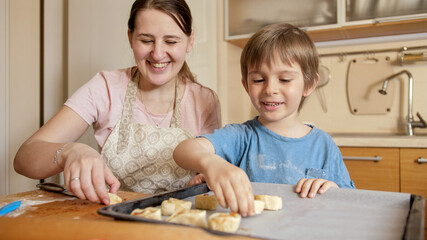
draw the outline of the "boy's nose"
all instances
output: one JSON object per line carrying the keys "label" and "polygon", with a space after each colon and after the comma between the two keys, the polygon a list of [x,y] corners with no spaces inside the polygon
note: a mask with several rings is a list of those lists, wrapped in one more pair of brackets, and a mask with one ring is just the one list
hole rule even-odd
{"label": "boy's nose", "polygon": [[159,61],[163,59],[165,55],[165,51],[164,47],[162,43],[156,42],[153,46],[152,52],[151,54],[154,60],[155,60]]}
{"label": "boy's nose", "polygon": [[266,81],[265,92],[268,94],[276,94],[278,91],[278,85],[276,81],[268,80]]}

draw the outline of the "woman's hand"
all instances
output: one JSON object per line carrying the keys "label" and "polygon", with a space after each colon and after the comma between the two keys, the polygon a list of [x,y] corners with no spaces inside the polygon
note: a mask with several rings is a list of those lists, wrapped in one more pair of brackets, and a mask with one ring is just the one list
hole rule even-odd
{"label": "woman's hand", "polygon": [[333,188],[339,188],[338,185],[334,182],[323,179],[318,178],[320,179],[313,178],[309,179],[303,178],[298,181],[298,182],[296,186],[296,192],[300,194],[300,197],[304,198],[306,197],[313,198],[315,197],[317,193],[321,194],[325,193],[328,189]]}
{"label": "woman's hand", "polygon": [[64,148],[61,152],[58,159],[58,164],[64,168],[64,175],[65,185],[68,190],[72,192],[81,199],[87,199],[93,202],[109,204],[108,190],[106,184],[108,185],[111,193],[116,193],[120,186],[120,183],[107,166],[98,152],[92,148],[84,144],[78,143],[71,143],[64,147]]}

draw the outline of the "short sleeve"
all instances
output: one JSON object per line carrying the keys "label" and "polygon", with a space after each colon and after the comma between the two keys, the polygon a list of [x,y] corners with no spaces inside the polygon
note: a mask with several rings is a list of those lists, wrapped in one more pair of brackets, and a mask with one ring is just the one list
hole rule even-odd
{"label": "short sleeve", "polygon": [[88,82],[79,88],[64,104],[69,107],[79,115],[90,125],[97,122],[99,114],[97,113],[107,111],[109,106],[108,91],[105,79],[104,79],[100,73],[98,73]]}
{"label": "short sleeve", "polygon": [[239,166],[241,158],[246,150],[246,143],[248,136],[244,133],[248,132],[245,130],[246,126],[241,124],[229,124],[222,128],[214,130],[214,132],[210,134],[205,134],[201,136],[208,139],[213,145],[215,150],[215,154],[223,158],[229,162],[234,165]]}

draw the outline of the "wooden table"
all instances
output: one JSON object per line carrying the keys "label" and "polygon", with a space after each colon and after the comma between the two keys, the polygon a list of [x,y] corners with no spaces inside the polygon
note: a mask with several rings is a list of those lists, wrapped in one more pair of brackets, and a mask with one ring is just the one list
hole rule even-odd
{"label": "wooden table", "polygon": [[[27,192],[4,196],[0,197],[0,206],[18,200],[23,201],[20,208],[0,218],[0,239],[65,239],[95,240],[104,239],[109,240],[158,239],[253,239],[239,236],[227,237],[215,235],[198,228],[179,226],[123,221],[117,221],[112,218],[99,215],[97,211],[102,205],[56,193],[47,192],[42,190],[35,190]],[[124,201],[146,196],[145,194],[119,191],[118,194]]]}

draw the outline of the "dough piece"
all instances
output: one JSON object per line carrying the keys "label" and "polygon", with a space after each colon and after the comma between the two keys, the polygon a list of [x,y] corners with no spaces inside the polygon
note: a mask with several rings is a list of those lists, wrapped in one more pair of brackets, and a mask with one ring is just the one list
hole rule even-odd
{"label": "dough piece", "polygon": [[215,196],[213,195],[203,194],[205,195],[197,195],[195,198],[195,208],[197,209],[212,210],[216,210],[218,206],[218,202]]}
{"label": "dough piece", "polygon": [[122,202],[122,199],[117,195],[112,193],[108,193],[110,200],[110,201],[109,205],[120,203]]}
{"label": "dough piece", "polygon": [[265,202],[261,200],[254,200],[254,204],[255,214],[259,214],[263,212],[265,206]]}
{"label": "dough piece", "polygon": [[177,223],[182,224],[189,225],[193,225],[203,227],[207,227],[206,215],[206,211],[204,210],[192,209],[182,209],[182,210],[175,212],[173,215],[166,219],[167,222]]}
{"label": "dough piece", "polygon": [[267,210],[277,210],[275,211],[282,209],[282,198],[278,196],[268,195],[255,195],[255,200],[260,200],[265,202],[265,204],[264,209]]}
{"label": "dough piece", "polygon": [[241,218],[240,214],[234,212],[232,213],[215,213],[210,216],[208,220],[209,228],[209,229],[227,232],[233,233],[236,232],[239,227],[240,226]]}
{"label": "dough piece", "polygon": [[160,208],[152,207],[146,207],[148,208],[140,209],[138,208],[133,210],[131,213],[131,215],[137,216],[145,218],[153,219],[158,220],[162,220],[161,214],[161,210]]}
{"label": "dough piece", "polygon": [[179,199],[171,198],[167,199],[169,200],[164,200],[161,205],[161,211],[162,215],[167,216],[173,215],[174,213],[184,209],[191,209],[192,203],[191,201],[184,201]]}

